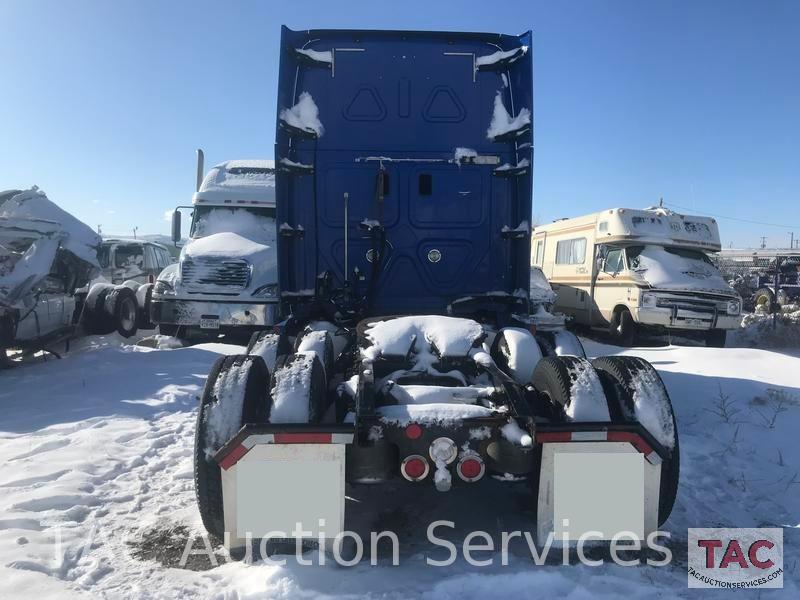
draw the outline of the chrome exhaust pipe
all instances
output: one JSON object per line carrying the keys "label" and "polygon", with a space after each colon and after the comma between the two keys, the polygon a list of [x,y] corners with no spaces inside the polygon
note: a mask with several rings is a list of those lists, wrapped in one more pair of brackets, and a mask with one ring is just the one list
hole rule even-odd
{"label": "chrome exhaust pipe", "polygon": [[196,182],[196,191],[199,191],[203,180],[204,174],[204,154],[202,149],[196,149],[197,159]]}

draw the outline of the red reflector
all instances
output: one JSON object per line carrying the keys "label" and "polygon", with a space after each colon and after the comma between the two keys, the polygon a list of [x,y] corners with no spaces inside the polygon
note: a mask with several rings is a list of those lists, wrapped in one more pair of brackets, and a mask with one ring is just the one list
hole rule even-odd
{"label": "red reflector", "polygon": [[482,465],[478,460],[474,459],[466,459],[461,463],[460,467],[462,475],[467,478],[472,479],[476,477],[481,473]]}
{"label": "red reflector", "polygon": [[408,438],[412,440],[417,440],[422,436],[423,430],[418,424],[413,423],[408,425],[405,429],[405,433]]}
{"label": "red reflector", "polygon": [[413,458],[404,463],[404,469],[407,476],[412,479],[419,479],[424,475],[427,469],[427,465],[423,459],[419,458]]}
{"label": "red reflector", "polygon": [[274,443],[279,444],[309,444],[313,443],[317,444],[332,443],[332,433],[274,433]]}
{"label": "red reflector", "polygon": [[224,457],[218,463],[223,470],[227,470],[239,461],[250,449],[242,445],[240,445],[235,447]]}
{"label": "red reflector", "polygon": [[571,441],[572,432],[541,432],[536,434],[536,442],[541,444],[542,443],[548,443],[567,442]]}

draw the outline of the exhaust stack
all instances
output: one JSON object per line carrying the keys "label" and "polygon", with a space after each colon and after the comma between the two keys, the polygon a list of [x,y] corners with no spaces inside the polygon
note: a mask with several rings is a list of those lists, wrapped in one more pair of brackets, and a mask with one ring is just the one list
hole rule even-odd
{"label": "exhaust stack", "polygon": [[197,160],[196,183],[196,191],[199,191],[203,180],[204,172],[204,154],[202,149],[197,149]]}

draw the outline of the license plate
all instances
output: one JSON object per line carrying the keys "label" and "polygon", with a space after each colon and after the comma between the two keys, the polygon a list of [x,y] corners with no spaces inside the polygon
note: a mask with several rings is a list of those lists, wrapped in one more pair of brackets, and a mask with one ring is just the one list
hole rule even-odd
{"label": "license plate", "polygon": [[689,318],[691,319],[686,319],[685,322],[688,325],[695,326],[699,327],[705,325],[705,321],[701,320],[703,319],[699,319]]}
{"label": "license plate", "polygon": [[219,329],[220,325],[218,317],[214,318],[200,318],[200,329]]}

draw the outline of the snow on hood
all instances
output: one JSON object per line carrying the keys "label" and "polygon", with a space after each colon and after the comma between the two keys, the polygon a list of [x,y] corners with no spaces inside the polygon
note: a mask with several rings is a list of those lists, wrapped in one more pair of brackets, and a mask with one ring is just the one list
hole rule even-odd
{"label": "snow on hood", "polygon": [[201,256],[220,256],[230,258],[242,258],[251,257],[262,252],[270,250],[270,246],[245,235],[229,231],[221,232],[200,238],[191,240],[184,248],[185,255],[194,257]]}
{"label": "snow on hood", "polygon": [[212,208],[209,212],[200,217],[195,224],[195,236],[183,247],[181,255],[182,260],[188,257],[195,258],[206,257],[212,259],[230,259],[237,258],[246,259],[252,266],[252,281],[254,286],[277,281],[276,231],[275,220],[265,215],[256,214],[247,209]]}
{"label": "snow on hood", "polygon": [[673,253],[661,246],[647,245],[636,258],[630,260],[632,271],[638,275],[653,288],[657,289],[687,291],[700,291],[733,295],[733,290],[725,280],[715,266],[699,258],[690,258]]}

